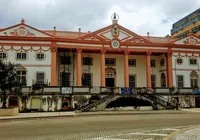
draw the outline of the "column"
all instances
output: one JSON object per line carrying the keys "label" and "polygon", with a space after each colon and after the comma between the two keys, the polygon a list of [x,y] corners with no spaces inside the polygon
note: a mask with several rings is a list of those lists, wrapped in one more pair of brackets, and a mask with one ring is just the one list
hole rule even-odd
{"label": "column", "polygon": [[101,52],[101,86],[104,87],[105,87],[105,56],[106,50],[102,49]]}
{"label": "column", "polygon": [[129,69],[128,60],[128,56],[130,52],[127,50],[125,50],[124,53],[124,87],[128,88],[129,86]]}
{"label": "column", "polygon": [[77,63],[77,86],[82,86],[82,66],[81,59],[82,49],[77,49],[77,55],[76,59]]}
{"label": "column", "polygon": [[172,87],[173,85],[173,78],[172,73],[173,75],[172,68],[172,53],[170,52],[167,53],[167,59],[166,57],[167,63],[167,85],[168,87]]}
{"label": "column", "polygon": [[51,45],[51,86],[57,86],[57,70],[56,72],[57,68],[57,49],[56,42],[52,42]]}
{"label": "column", "polygon": [[146,78],[147,84],[147,88],[151,88],[151,69],[150,60],[151,52],[146,52]]}

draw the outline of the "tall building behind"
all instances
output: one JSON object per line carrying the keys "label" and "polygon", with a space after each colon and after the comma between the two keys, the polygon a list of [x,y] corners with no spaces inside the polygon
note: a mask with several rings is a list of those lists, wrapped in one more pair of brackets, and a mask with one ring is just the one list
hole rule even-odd
{"label": "tall building behind", "polygon": [[172,26],[171,33],[171,37],[176,38],[182,38],[186,37],[189,33],[191,30],[196,36],[200,37],[200,8],[195,11],[184,17],[178,21],[173,24]]}

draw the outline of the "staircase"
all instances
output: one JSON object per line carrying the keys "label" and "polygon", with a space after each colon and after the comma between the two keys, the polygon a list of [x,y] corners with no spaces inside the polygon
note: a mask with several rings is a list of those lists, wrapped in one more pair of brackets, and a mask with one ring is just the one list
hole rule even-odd
{"label": "staircase", "polygon": [[84,106],[80,109],[80,111],[85,112],[89,111],[94,107],[96,107],[101,104],[113,98],[115,96],[113,95],[106,95],[106,96],[95,102],[90,104],[88,104]]}
{"label": "staircase", "polygon": [[148,101],[152,103],[152,105],[159,105],[163,107],[167,107],[169,103],[167,99],[161,96],[155,95],[156,96],[150,95],[142,95],[141,98]]}

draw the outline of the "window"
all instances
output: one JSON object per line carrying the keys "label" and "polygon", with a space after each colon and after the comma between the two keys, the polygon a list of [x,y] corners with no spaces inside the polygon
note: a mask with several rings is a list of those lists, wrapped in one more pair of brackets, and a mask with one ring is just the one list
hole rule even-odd
{"label": "window", "polygon": [[178,65],[179,63],[179,65],[183,63],[183,59],[181,58],[177,58],[176,61]]}
{"label": "window", "polygon": [[151,62],[151,67],[156,67],[156,61],[154,60],[149,61]]}
{"label": "window", "polygon": [[83,57],[83,65],[93,65],[93,58],[91,57]]}
{"label": "window", "polygon": [[39,60],[44,60],[45,58],[45,54],[40,52],[38,53],[36,53],[36,59]]}
{"label": "window", "polygon": [[36,84],[44,84],[45,78],[45,73],[43,72],[37,72],[36,75]]}
{"label": "window", "polygon": [[24,52],[18,52],[17,55],[17,60],[26,60],[27,58],[27,54]]}
{"label": "window", "polygon": [[105,58],[105,65],[108,66],[115,66],[116,64],[116,59],[114,58]]}
{"label": "window", "polygon": [[92,86],[92,78],[91,73],[83,73],[82,78],[82,85],[85,86],[89,87]]}
{"label": "window", "polygon": [[184,87],[184,84],[183,75],[178,75],[177,78],[177,85],[180,89],[180,87]]}
{"label": "window", "polygon": [[195,58],[190,58],[189,63],[190,61],[190,65],[197,65],[197,59]]}
{"label": "window", "polygon": [[160,62],[160,66],[164,66],[165,64],[165,59],[161,59]]}
{"label": "window", "polygon": [[135,88],[136,86],[136,76],[134,75],[129,75],[129,87],[131,88]]}
{"label": "window", "polygon": [[61,73],[61,86],[65,87],[69,87],[70,85],[70,73],[62,72]]}
{"label": "window", "polygon": [[129,66],[136,67],[136,59],[129,59],[128,64],[129,62]]}
{"label": "window", "polygon": [[17,82],[21,84],[22,86],[26,86],[27,85],[26,74],[27,74],[26,70],[21,70],[17,71]]}
{"label": "window", "polygon": [[190,83],[192,88],[194,88],[198,87],[198,75],[196,71],[192,71],[190,74]]}
{"label": "window", "polygon": [[3,52],[0,52],[0,60],[3,60],[7,58],[7,53]]}
{"label": "window", "polygon": [[166,78],[164,73],[161,73],[161,87],[166,87]]}
{"label": "window", "polygon": [[155,88],[156,86],[156,75],[152,74],[151,77],[151,84],[152,88]]}
{"label": "window", "polygon": [[71,57],[69,56],[61,56],[60,59],[60,63],[63,65],[70,65],[71,63]]}

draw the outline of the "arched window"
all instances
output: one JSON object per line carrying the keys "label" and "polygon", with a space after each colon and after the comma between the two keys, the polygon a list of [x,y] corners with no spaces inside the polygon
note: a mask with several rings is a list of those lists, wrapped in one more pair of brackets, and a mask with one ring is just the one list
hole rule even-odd
{"label": "arched window", "polygon": [[192,88],[196,88],[198,85],[198,75],[196,71],[192,71],[190,74],[190,83]]}
{"label": "arched window", "polygon": [[161,73],[161,87],[166,87],[166,78],[164,73]]}

